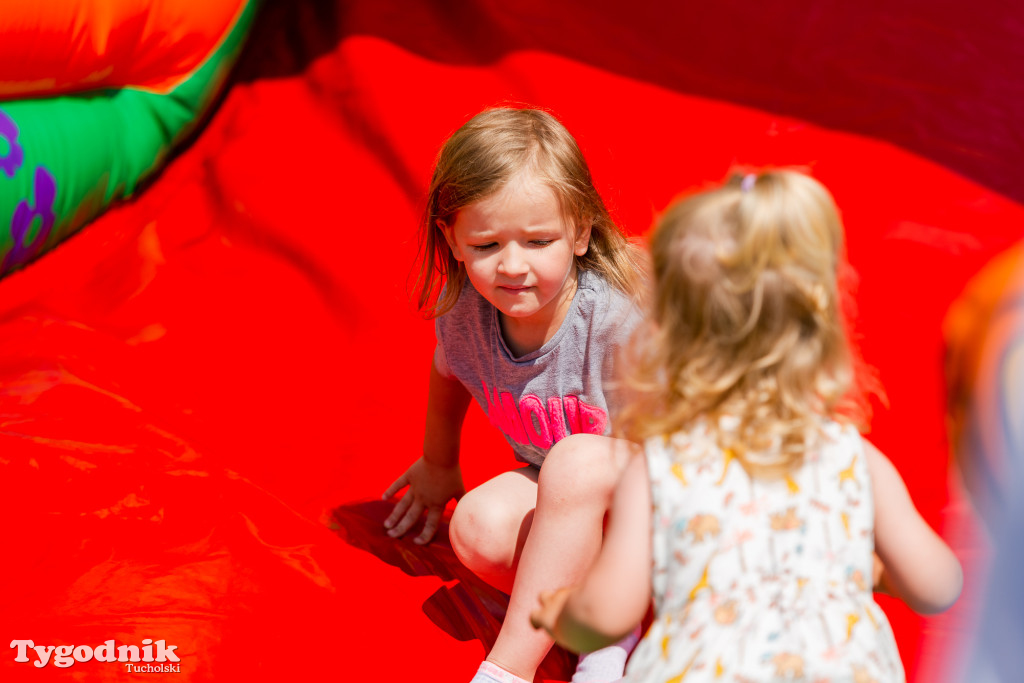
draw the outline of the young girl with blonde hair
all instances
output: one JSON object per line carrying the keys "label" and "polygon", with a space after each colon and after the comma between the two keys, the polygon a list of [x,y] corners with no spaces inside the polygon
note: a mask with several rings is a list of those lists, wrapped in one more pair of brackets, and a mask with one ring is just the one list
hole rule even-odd
{"label": "young girl with blonde hair", "polygon": [[[602,540],[602,522],[625,459],[617,450],[593,458],[591,449],[568,449],[558,458],[546,457],[551,446],[571,435],[585,443],[611,441],[609,412],[616,407],[608,388],[616,348],[626,339],[639,319],[639,253],[611,220],[576,141],[552,115],[539,110],[501,108],[483,111],[460,128],[442,145],[431,181],[422,235],[423,256],[418,302],[436,321],[437,344],[431,368],[423,453],[385,492],[385,499],[409,487],[384,524],[393,538],[403,536],[426,515],[425,525],[414,541],[425,544],[434,536],[448,500],[459,499],[448,529],[452,545],[460,560],[484,580],[511,595],[508,612],[494,646],[473,681],[530,681],[553,641],[530,628],[528,616],[538,592],[576,581],[594,559]],[[470,399],[475,399],[508,441],[523,467],[504,473],[466,493],[459,468],[459,435]],[[629,643],[582,656],[573,681],[611,681],[621,677]]]}
{"label": "young girl with blonde hair", "polygon": [[860,436],[850,419],[859,412],[851,397],[851,356],[840,312],[837,275],[843,253],[843,230],[830,194],[814,179],[790,170],[733,177],[722,187],[675,204],[662,217],[651,240],[655,286],[651,330],[637,337],[634,372],[628,378],[637,395],[621,418],[624,433],[643,448],[616,442],[595,445],[600,449],[634,451],[616,491],[605,542],[590,572],[577,586],[542,595],[532,621],[571,649],[597,647],[629,630],[654,598],[654,621],[629,662],[627,681],[660,682],[681,680],[880,682],[905,678],[891,629],[872,597],[872,549],[884,563],[888,586],[914,609],[926,614],[946,609],[958,596],[962,579],[958,560],[915,510],[902,479],[886,457]]}

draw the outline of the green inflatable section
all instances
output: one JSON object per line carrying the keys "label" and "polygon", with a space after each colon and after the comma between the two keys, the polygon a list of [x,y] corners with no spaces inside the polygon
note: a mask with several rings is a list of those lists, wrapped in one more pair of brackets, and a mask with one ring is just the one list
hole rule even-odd
{"label": "green inflatable section", "polygon": [[139,185],[160,169],[171,151],[196,128],[222,87],[243,46],[260,1],[250,0],[220,45],[192,76],[167,94],[157,94],[126,88],[63,96],[0,103],[0,278],[24,265],[91,221],[116,201],[132,197]]}

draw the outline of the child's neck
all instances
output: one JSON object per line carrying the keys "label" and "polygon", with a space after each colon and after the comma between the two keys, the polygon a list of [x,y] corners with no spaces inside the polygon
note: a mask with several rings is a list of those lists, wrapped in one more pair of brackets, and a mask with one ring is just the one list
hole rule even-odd
{"label": "child's neck", "polygon": [[523,323],[502,313],[499,313],[501,332],[506,345],[515,357],[521,357],[542,347],[554,334],[557,329],[550,331],[544,328]]}
{"label": "child's neck", "polygon": [[556,301],[552,302],[550,312],[541,311],[527,318],[514,318],[498,312],[501,333],[506,345],[515,357],[521,357],[539,349],[558,332],[572,304],[578,284],[574,279],[571,287]]}

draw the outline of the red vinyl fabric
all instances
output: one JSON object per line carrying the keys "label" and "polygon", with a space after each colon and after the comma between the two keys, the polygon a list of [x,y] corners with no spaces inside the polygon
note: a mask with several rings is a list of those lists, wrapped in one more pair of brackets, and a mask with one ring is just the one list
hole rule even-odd
{"label": "red vinyl fabric", "polygon": [[[0,508],[7,527],[0,573],[0,643],[31,639],[37,645],[143,644],[145,638],[175,646],[181,665],[173,681],[468,681],[497,633],[505,598],[461,569],[444,536],[426,548],[387,539],[379,528],[387,509],[378,496],[419,452],[434,330],[410,305],[406,287],[415,259],[415,231],[434,155],[445,136],[482,108],[507,102],[548,108],[578,137],[605,199],[626,231],[640,236],[674,195],[722,179],[733,165],[806,167],[833,191],[847,227],[849,258],[860,279],[854,289],[856,342],[886,389],[886,405],[877,400],[870,438],[895,461],[925,517],[948,537],[969,569],[965,594],[952,612],[925,620],[883,597],[911,681],[952,681],[950,658],[970,628],[978,581],[971,572],[984,548],[968,505],[949,477],[941,320],[970,277],[1022,236],[1024,195],[1006,177],[1024,153],[1008,122],[1020,120],[1024,94],[1006,86],[1024,22],[997,21],[1001,2],[935,3],[926,17],[908,0],[885,3],[687,3],[656,11],[631,4],[466,2],[353,3],[269,2],[255,28],[230,90],[206,128],[151,186],[27,268],[0,282]],[[463,439],[465,479],[470,486],[514,464],[508,448],[474,406]],[[15,661],[15,648],[0,654],[0,680],[121,680],[135,676],[122,663],[86,661],[62,668]],[[537,681],[568,681],[573,658],[555,649]]]}

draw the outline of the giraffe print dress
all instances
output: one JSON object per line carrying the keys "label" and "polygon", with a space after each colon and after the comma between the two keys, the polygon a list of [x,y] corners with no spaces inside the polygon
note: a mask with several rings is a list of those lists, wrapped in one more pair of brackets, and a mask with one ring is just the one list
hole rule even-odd
{"label": "giraffe print dress", "polygon": [[728,682],[887,683],[906,680],[890,625],[872,598],[873,502],[863,443],[855,429],[828,422],[818,446],[808,451],[801,466],[782,479],[752,478],[730,452],[721,450],[702,428],[645,444],[653,502],[653,575],[655,620],[629,661],[626,681],[638,683]]}

